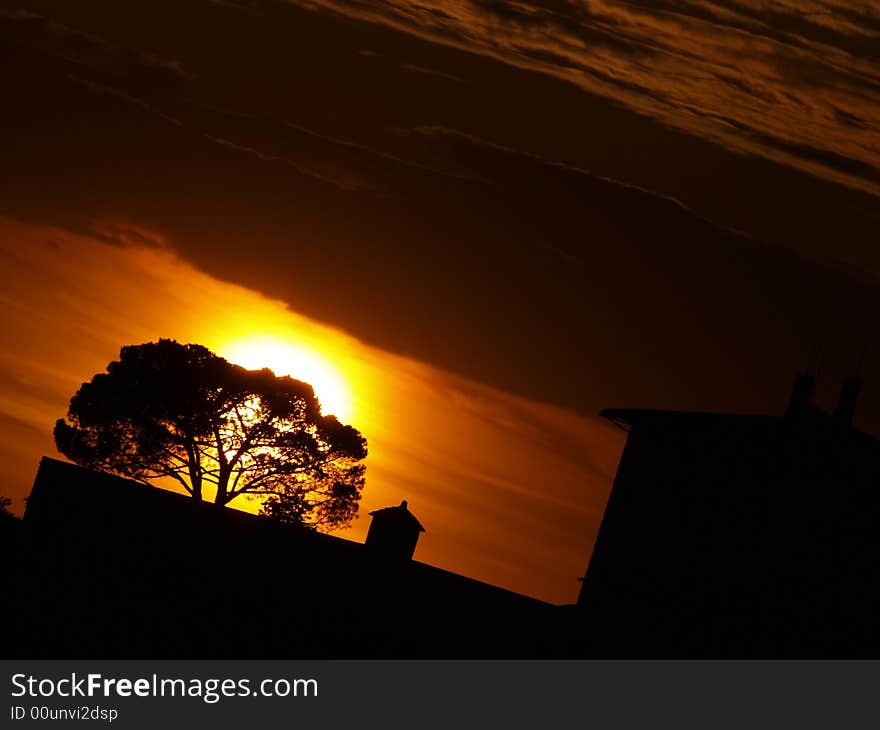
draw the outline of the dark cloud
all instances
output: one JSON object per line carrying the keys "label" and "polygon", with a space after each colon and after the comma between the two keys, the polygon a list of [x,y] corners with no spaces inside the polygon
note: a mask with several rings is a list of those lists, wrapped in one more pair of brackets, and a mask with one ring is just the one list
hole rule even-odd
{"label": "dark cloud", "polygon": [[817,43],[841,49],[858,56],[875,57],[877,53],[876,36],[880,36],[880,15],[865,2],[847,6],[829,2],[788,2],[784,0],[770,4],[736,0],[650,0],[630,0],[629,4],[648,14],[663,12],[687,16],[753,35],[796,46],[808,47]]}
{"label": "dark cloud", "polygon": [[[850,125],[841,125],[835,109],[848,109],[856,116],[880,116],[880,66],[875,55],[880,41],[876,11],[829,2],[804,9],[784,2],[772,7],[748,2],[639,2],[541,3],[476,0],[450,5],[393,0],[380,6],[322,0],[322,7],[353,16],[563,78],[686,131],[832,179],[879,194],[873,174],[861,175],[879,166],[880,154],[876,134],[853,135]],[[736,120],[739,125],[757,130],[756,134],[737,136],[726,126],[705,123],[722,115]],[[839,164],[845,157],[863,164]],[[442,17],[428,11],[443,6]],[[815,86],[822,86],[822,97],[814,95]]]}
{"label": "dark cloud", "polygon": [[[480,5],[454,5],[430,19],[431,29],[454,21],[467,49],[427,40],[425,27],[403,31],[383,22],[262,2],[254,15],[209,3],[43,3],[28,3],[57,23],[112,42],[91,44],[92,61],[53,50],[51,32],[6,46],[14,61],[0,69],[4,88],[17,113],[0,118],[6,173],[0,183],[0,209],[7,214],[91,231],[99,221],[110,239],[131,240],[126,231],[152,231],[204,271],[284,300],[295,310],[346,329],[375,345],[426,360],[494,386],[592,413],[607,405],[781,409],[790,377],[808,346],[824,340],[845,369],[847,354],[864,335],[862,314],[878,304],[873,288],[828,265],[844,259],[866,272],[880,271],[874,238],[876,197],[834,184],[828,171],[870,181],[871,143],[848,133],[839,147],[840,110],[870,124],[870,108],[838,91],[829,102],[790,78],[780,86],[767,49],[712,51],[732,38],[729,29],[701,38],[684,26],[678,51],[666,17],[652,37],[635,38],[634,10],[590,3],[591,21],[619,45],[575,53],[578,29],[549,33],[568,6],[560,2],[529,26],[542,40],[535,44],[502,27],[487,50]],[[827,130],[790,117],[818,104],[835,118]],[[635,43],[654,59],[679,58],[649,74],[627,49]],[[396,19],[428,16],[431,5],[387,4]],[[467,79],[467,85],[401,67],[406,64]],[[155,65],[150,58],[175,58],[186,76]],[[114,58],[128,58],[124,73],[113,71]],[[661,109],[676,109],[675,125],[666,122]],[[774,160],[753,151],[775,148]],[[772,111],[777,94],[790,100]],[[504,2],[492,10],[496,27]]]}
{"label": "dark cloud", "polygon": [[183,126],[181,121],[159,110],[143,99],[139,98],[119,89],[71,74],[68,78],[72,81],[81,85],[90,92],[112,96],[134,106],[138,107],[149,114],[154,115],[168,122],[177,126]]}
{"label": "dark cloud", "polygon": [[32,12],[0,9],[0,24],[4,25],[7,42],[27,47],[47,54],[61,57],[75,65],[88,68],[109,77],[122,78],[145,85],[170,86],[182,81],[190,81],[194,78],[178,61],[119,45],[97,35],[73,28]]}

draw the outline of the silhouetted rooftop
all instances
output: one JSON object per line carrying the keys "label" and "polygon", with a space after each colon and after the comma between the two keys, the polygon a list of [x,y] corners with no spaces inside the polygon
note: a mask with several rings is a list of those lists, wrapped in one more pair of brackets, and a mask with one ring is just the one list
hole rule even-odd
{"label": "silhouetted rooftop", "polygon": [[[523,626],[540,627],[551,604],[411,559],[394,559],[362,543],[190,498],[180,494],[45,457],[41,461],[22,524],[17,615],[34,619],[18,638],[22,654],[61,656],[262,657],[533,656],[545,638],[536,631],[523,635]],[[404,504],[376,512],[424,530]]]}
{"label": "silhouetted rooftop", "polygon": [[599,415],[625,430],[636,424],[651,421],[680,422],[686,420],[695,419],[699,420],[728,419],[763,421],[771,421],[776,420],[780,417],[775,416],[755,414],[737,414],[714,412],[627,408],[609,408],[601,411]]}
{"label": "silhouetted rooftop", "polygon": [[634,425],[653,423],[672,427],[681,426],[698,427],[702,424],[724,422],[732,426],[762,428],[773,430],[784,424],[803,433],[813,431],[820,432],[824,435],[834,433],[862,446],[880,448],[880,440],[832,414],[828,413],[811,402],[802,404],[795,418],[783,415],[746,414],[713,412],[665,410],[660,409],[616,408],[604,409],[599,415],[627,432]]}

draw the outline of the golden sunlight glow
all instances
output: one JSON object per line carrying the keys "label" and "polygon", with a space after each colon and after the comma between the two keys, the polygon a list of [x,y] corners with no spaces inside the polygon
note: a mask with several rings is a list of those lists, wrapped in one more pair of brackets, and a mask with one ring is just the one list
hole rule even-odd
{"label": "golden sunlight glow", "polygon": [[218,349],[218,353],[232,362],[249,369],[269,368],[277,375],[289,375],[312,385],[321,404],[323,413],[335,415],[343,422],[349,423],[354,415],[350,389],[344,377],[326,356],[307,345],[273,335],[258,334],[240,338]]}
{"label": "golden sunlight glow", "polygon": [[[419,545],[416,559],[557,603],[573,603],[578,585],[571,576],[581,575],[599,524],[622,446],[623,433],[609,423],[515,396],[443,371],[431,365],[367,345],[350,334],[294,312],[282,302],[201,273],[166,246],[112,245],[93,238],[0,217],[0,338],[8,345],[0,354],[0,444],[0,493],[13,498],[19,512],[41,454],[56,455],[52,433],[55,420],[66,412],[70,396],[90,374],[102,372],[123,346],[169,337],[183,343],[197,343],[249,369],[266,367],[312,384],[326,411],[358,429],[368,441],[367,482],[357,520],[337,536],[363,542],[370,524],[369,513],[407,499],[430,533]],[[229,506],[256,513],[260,500],[239,498]],[[161,240],[158,234],[138,228],[134,239]],[[124,220],[114,230],[131,229]]]}

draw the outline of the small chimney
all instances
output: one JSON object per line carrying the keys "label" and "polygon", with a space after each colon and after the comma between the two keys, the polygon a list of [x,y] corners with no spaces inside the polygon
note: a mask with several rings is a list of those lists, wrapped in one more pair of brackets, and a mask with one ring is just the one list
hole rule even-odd
{"label": "small chimney", "polygon": [[801,372],[797,374],[786,413],[787,418],[793,417],[800,413],[804,406],[809,402],[815,378],[807,373]]}
{"label": "small chimney", "polygon": [[853,419],[857,402],[863,382],[862,380],[853,376],[845,378],[841,391],[838,403],[834,414],[837,419],[846,424],[851,424]]}
{"label": "small chimney", "polygon": [[420,533],[425,531],[422,525],[408,509],[408,502],[404,499],[399,506],[381,509],[369,513],[372,519],[365,542],[368,549],[374,554],[393,561],[406,561],[412,559]]}

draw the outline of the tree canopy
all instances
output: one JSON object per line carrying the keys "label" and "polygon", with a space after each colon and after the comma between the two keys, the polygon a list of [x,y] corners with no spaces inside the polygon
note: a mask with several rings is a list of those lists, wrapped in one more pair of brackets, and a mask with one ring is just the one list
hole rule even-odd
{"label": "tree canopy", "polygon": [[78,464],[147,483],[164,477],[177,481],[194,499],[206,499],[213,490],[213,502],[224,506],[243,494],[261,498],[263,513],[282,521],[327,529],[345,526],[356,514],[365,476],[366,441],[355,428],[341,423],[334,415],[323,415],[312,386],[288,376],[277,376],[269,369],[251,371],[231,363],[202,346],[161,339],[157,342],[122,347],[119,359],[81,386],[71,400],[67,418],[57,420],[53,434],[59,451]]}

